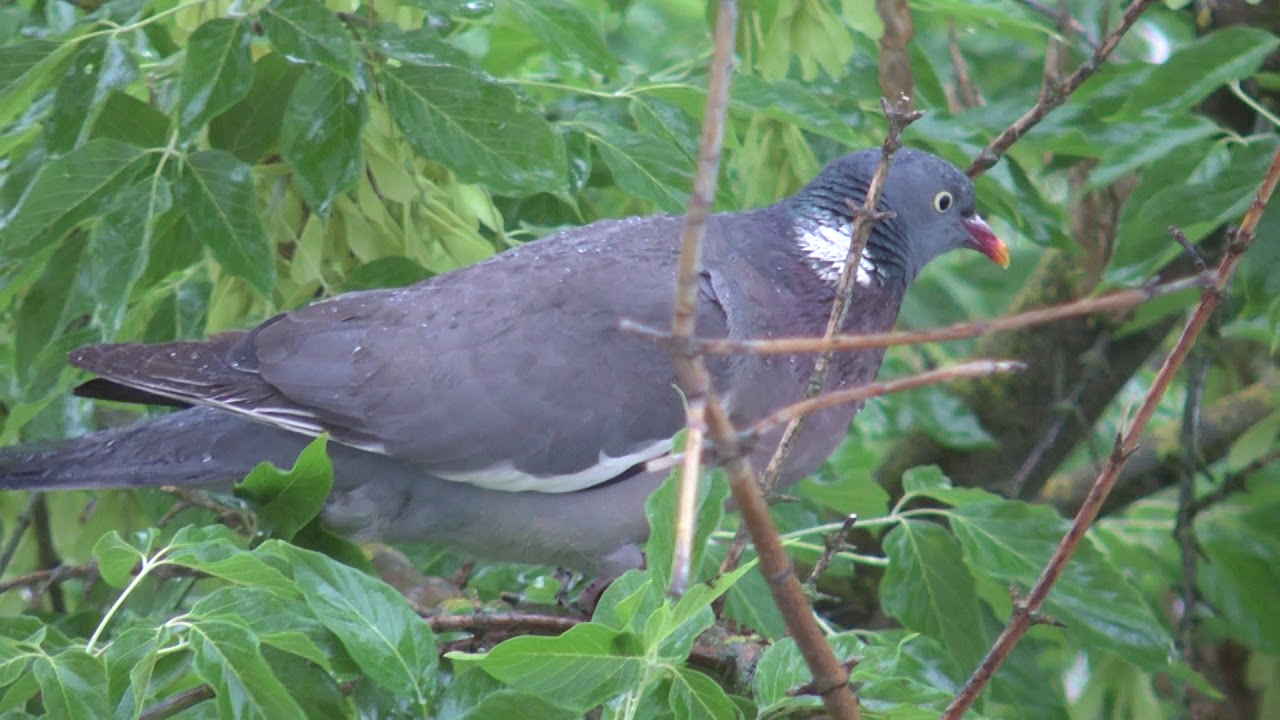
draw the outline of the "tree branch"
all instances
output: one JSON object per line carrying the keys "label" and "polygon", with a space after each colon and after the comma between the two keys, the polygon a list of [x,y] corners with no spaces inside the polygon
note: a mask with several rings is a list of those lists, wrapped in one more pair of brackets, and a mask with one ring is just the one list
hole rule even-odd
{"label": "tree branch", "polygon": [[1000,665],[1032,624],[1032,617],[1039,609],[1101,509],[1129,457],[1136,451],[1138,442],[1169,385],[1224,295],[1226,287],[1237,268],[1243,255],[1253,242],[1255,229],[1280,179],[1280,148],[1278,148],[1254,198],[1220,265],[1215,285],[1203,291],[1200,301],[1161,367],[1127,431],[1118,433],[1107,465],[1097,478],[1085,502],[1028,596],[1024,607],[1016,607],[1008,624],[982,662],[942,715],[949,720],[959,720],[976,699]]}

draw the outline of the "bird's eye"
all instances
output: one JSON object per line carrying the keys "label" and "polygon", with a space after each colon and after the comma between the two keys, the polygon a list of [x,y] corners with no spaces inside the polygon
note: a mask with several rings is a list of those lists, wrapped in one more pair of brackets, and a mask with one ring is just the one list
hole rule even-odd
{"label": "bird's eye", "polygon": [[952,207],[953,201],[953,195],[947,191],[941,191],[934,196],[933,203],[936,211],[940,213],[944,213]]}

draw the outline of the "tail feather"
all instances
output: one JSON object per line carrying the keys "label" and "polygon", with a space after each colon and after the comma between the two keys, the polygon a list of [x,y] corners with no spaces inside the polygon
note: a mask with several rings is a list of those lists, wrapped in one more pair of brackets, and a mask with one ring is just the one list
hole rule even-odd
{"label": "tail feather", "polygon": [[[59,442],[26,445],[0,450],[0,490],[58,490],[138,487],[168,485],[209,485],[233,482],[241,478],[261,459],[269,459],[281,453],[273,452],[253,458],[252,454],[226,451],[228,439],[234,443],[240,438],[230,436],[261,434],[261,427],[210,408],[193,408],[129,425]],[[285,447],[283,455],[292,450],[295,457],[298,449]]]}

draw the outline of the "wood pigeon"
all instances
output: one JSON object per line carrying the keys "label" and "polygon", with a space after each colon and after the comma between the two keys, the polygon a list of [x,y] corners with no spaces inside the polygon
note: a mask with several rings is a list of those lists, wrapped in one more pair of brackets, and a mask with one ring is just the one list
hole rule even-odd
{"label": "wood pigeon", "polygon": [[[666,348],[618,328],[623,318],[658,327],[669,327],[682,218],[662,215],[596,222],[503,252],[483,262],[408,287],[344,294],[269,319],[250,331],[223,333],[203,342],[95,344],[71,352],[70,363],[100,376],[77,389],[85,397],[191,406],[181,411],[46,447],[16,447],[0,453],[0,490],[230,484],[264,460],[287,467],[316,434],[328,432],[336,483],[322,518],[331,528],[361,539],[438,542],[480,558],[558,565],[600,574],[615,574],[640,564],[647,525],[642,504],[668,473],[646,467],[671,451],[671,438],[685,424],[682,398]],[[860,205],[882,154],[873,149],[838,158],[797,194],[762,210],[714,215],[709,221],[699,282],[698,335],[741,339],[823,334],[851,233],[851,204]],[[893,327],[906,287],[932,258],[956,248],[970,247],[1007,266],[1009,251],[975,211],[975,187],[956,167],[926,152],[904,149],[895,156],[880,208],[896,214],[874,226],[861,263],[845,332],[879,332]],[[760,356],[744,354],[707,358],[714,382],[739,428],[802,397],[815,360],[810,355]],[[812,415],[791,455],[781,481],[794,482],[816,469],[840,442],[859,406],[845,405]],[[883,350],[838,355],[827,390],[864,384],[876,377]],[[759,445],[756,460],[762,464],[777,444],[776,432]]]}

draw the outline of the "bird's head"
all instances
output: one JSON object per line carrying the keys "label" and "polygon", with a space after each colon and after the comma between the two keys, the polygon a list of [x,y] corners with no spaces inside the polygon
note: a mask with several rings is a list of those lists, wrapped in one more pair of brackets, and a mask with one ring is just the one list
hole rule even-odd
{"label": "bird's head", "polygon": [[[977,250],[1002,267],[1009,264],[1009,250],[976,211],[976,194],[973,182],[952,164],[927,152],[905,148],[896,152],[878,210],[893,212],[893,216],[876,223],[871,233],[858,279],[861,284],[868,284],[872,277],[910,282],[927,263],[939,255],[961,247]],[[835,160],[788,202],[797,227],[797,238],[808,257],[827,263],[842,264],[848,247],[853,214],[849,206],[860,207],[882,156],[880,149],[857,152]]]}

